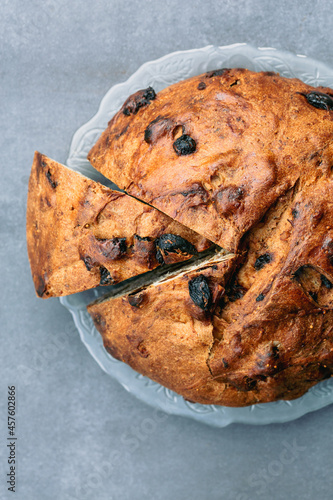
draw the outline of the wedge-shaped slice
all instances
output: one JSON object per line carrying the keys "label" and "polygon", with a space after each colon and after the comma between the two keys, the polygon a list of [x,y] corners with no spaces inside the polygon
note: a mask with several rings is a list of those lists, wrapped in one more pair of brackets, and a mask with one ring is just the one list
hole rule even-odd
{"label": "wedge-shaped slice", "polygon": [[227,260],[207,263],[174,277],[154,284],[131,294],[101,299],[88,306],[88,310],[94,321],[96,327],[102,336],[105,348],[114,357],[130,365],[133,369],[178,393],[190,401],[211,404],[227,404],[238,406],[249,404],[255,400],[254,395],[249,393],[239,393],[235,387],[229,388],[227,384],[214,380],[208,365],[210,353],[215,341],[215,329],[213,325],[213,316],[215,307],[224,293],[224,286],[234,266],[236,257]]}
{"label": "wedge-shaped slice", "polygon": [[36,152],[33,163],[29,184],[27,215],[27,244],[32,274],[37,294],[44,298],[71,294],[101,285],[114,284],[153,269],[164,263],[168,264],[188,259],[193,255],[211,246],[211,242],[151,207],[138,201],[122,192],[115,191],[95,182]]}
{"label": "wedge-shaped slice", "polygon": [[151,88],[133,94],[109,123],[108,127],[87,156],[94,167],[130,194],[152,205],[231,252],[235,252],[239,241],[247,230],[254,226],[281,195],[293,186],[298,178],[316,178],[319,172],[328,173],[332,163],[332,151],[327,154],[327,147],[331,142],[333,131],[331,104],[330,89],[315,89],[296,79],[283,78],[273,73],[256,73],[243,69],[225,69],[194,77],[175,84],[155,94]]}

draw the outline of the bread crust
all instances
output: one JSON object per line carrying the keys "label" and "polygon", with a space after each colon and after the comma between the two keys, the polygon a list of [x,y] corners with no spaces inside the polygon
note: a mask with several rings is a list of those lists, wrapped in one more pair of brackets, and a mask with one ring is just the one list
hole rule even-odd
{"label": "bread crust", "polygon": [[[141,91],[131,96],[115,116],[88,155],[93,166],[127,192],[147,202],[231,252],[235,252],[243,235],[260,220],[269,208],[300,179],[305,182],[316,174],[313,168],[313,155],[320,155],[330,143],[333,132],[332,112],[328,109],[318,109],[307,101],[306,94],[313,90],[331,93],[331,89],[315,89],[296,79],[287,79],[270,72],[255,73],[244,69],[226,69],[197,76],[170,86],[138,108],[134,106]],[[175,145],[176,138],[181,132],[195,141],[195,151],[187,142],[182,155]],[[130,102],[135,112],[126,113]]]}
{"label": "bread crust", "polygon": [[[242,290],[240,298],[227,300],[232,288],[227,286],[226,298],[216,313],[222,341],[216,342],[211,352],[209,365],[214,378],[232,385],[242,392],[246,389],[244,384],[250,380],[259,402],[274,401],[278,399],[291,399],[303,395],[312,385],[333,375],[333,180],[322,177],[316,184],[307,186],[301,191],[293,190],[271,210],[264,221],[250,232],[247,239],[248,250],[244,261],[232,278]],[[261,259],[264,254],[270,258]]]}
{"label": "bread crust", "polygon": [[[285,79],[273,73],[256,73],[241,69],[212,72],[172,85],[132,113],[124,113],[125,107],[139,99],[137,95],[131,96],[116,115],[89,154],[89,159],[96,168],[131,194],[146,201],[237,255],[229,271],[203,271],[219,280],[224,290],[210,317],[193,316],[193,309],[188,308],[188,281],[191,275],[148,288],[139,308],[133,310],[125,296],[88,307],[109,351],[138,370],[194,402],[238,406],[297,398],[319,381],[333,375],[333,142],[333,102],[331,89],[311,87],[296,79]],[[177,349],[182,349],[180,368],[172,357],[173,325],[179,325],[179,317],[183,318],[182,330],[187,340],[185,345],[177,338]],[[122,332],[139,332],[140,342],[135,346]],[[147,343],[146,357],[136,351]],[[201,328],[206,342],[199,346]],[[110,326],[117,312],[117,323]],[[161,298],[170,303],[171,311]]]}
{"label": "bread crust", "polygon": [[[75,172],[37,152],[36,151],[32,167],[29,183],[27,210],[27,245],[32,274],[37,296],[44,298],[72,294],[98,286],[114,284],[157,268],[162,262],[171,263],[189,259],[194,252],[199,252],[209,247],[211,242],[178,223],[159,211],[119,191],[112,190]],[[189,243],[179,247],[173,246],[173,251],[161,253],[158,261],[156,241],[166,234],[178,236]]]}

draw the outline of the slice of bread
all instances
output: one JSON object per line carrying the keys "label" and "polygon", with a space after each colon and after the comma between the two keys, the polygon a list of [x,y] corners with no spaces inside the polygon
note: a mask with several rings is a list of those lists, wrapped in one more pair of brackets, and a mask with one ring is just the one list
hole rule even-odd
{"label": "slice of bread", "polygon": [[101,285],[111,285],[156,268],[160,265],[183,261],[213,245],[208,240],[183,226],[157,210],[119,191],[112,190],[75,172],[37,152],[36,151],[30,176],[27,209],[27,246],[32,273],[37,295],[44,298],[72,294]]}

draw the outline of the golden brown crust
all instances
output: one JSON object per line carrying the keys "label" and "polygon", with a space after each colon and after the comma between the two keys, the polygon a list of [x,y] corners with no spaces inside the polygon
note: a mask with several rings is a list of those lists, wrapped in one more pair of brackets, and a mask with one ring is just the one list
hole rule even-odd
{"label": "golden brown crust", "polygon": [[[32,273],[37,295],[44,298],[75,293],[103,284],[113,284],[156,268],[163,261],[167,263],[185,260],[191,257],[194,252],[206,249],[212,243],[157,210],[130,197],[123,193],[105,187],[36,152],[30,176],[27,211],[27,244]],[[174,245],[172,252],[162,252],[157,243],[168,233],[183,239],[183,245]]]}
{"label": "golden brown crust", "polygon": [[[333,371],[333,180],[322,176],[314,185],[308,185],[301,191],[294,189],[267,215],[265,220],[249,234],[246,260],[233,278],[242,291],[242,296],[237,299],[225,300],[221,307],[219,328],[223,342],[216,343],[211,353],[209,364],[213,375],[222,381],[227,381],[241,390],[247,376],[256,389],[261,400],[289,399],[303,394],[315,383],[330,376]],[[228,288],[226,298],[232,289]]]}
{"label": "golden brown crust", "polygon": [[[308,103],[305,94],[314,89],[299,80],[283,78],[273,73],[255,73],[242,69],[230,69],[197,76],[173,85],[159,92],[153,100],[142,100],[142,91],[130,97],[113,119],[88,156],[93,166],[130,194],[147,202],[228,250],[235,251],[243,234],[257,223],[272,204],[301,178],[302,182],[314,175],[314,170],[308,168],[315,154],[319,154],[330,143],[333,132],[332,111],[319,109]],[[187,144],[189,154],[182,155],[175,145],[175,139],[182,133],[195,140],[195,151],[192,144]],[[331,89],[318,89],[323,93]]]}
{"label": "golden brown crust", "polygon": [[[169,87],[137,110],[134,105],[139,96],[132,96],[111,122],[89,155],[92,165],[131,194],[146,201],[229,250],[237,252],[232,275],[227,271],[223,278],[216,272],[225,290],[210,318],[197,316],[189,307],[186,277],[173,280],[147,289],[138,309],[132,310],[125,297],[93,305],[89,309],[109,351],[138,370],[195,402],[238,406],[299,397],[317,382],[333,375],[333,142],[333,102],[331,89],[315,89],[295,79],[284,79],[275,74],[234,69],[199,76]],[[177,364],[169,353],[173,350],[173,325],[177,327],[183,321],[180,329],[187,339],[184,345],[176,332],[176,351],[181,363]],[[123,331],[141,332],[138,345],[130,344]],[[136,113],[123,114],[129,102]],[[188,135],[184,143],[177,141],[178,133]],[[116,313],[118,327],[112,330],[111,321]],[[200,335],[206,340],[200,345]]]}

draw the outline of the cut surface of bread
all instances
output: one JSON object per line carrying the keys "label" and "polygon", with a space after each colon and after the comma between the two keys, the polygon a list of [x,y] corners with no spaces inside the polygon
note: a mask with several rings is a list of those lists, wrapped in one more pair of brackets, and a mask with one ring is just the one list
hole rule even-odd
{"label": "cut surface of bread", "polygon": [[27,209],[27,244],[32,273],[37,295],[44,298],[72,294],[101,285],[111,285],[154,269],[160,265],[183,261],[208,248],[212,243],[155,209],[119,191],[112,190],[75,172],[37,152],[36,151],[30,176]]}

